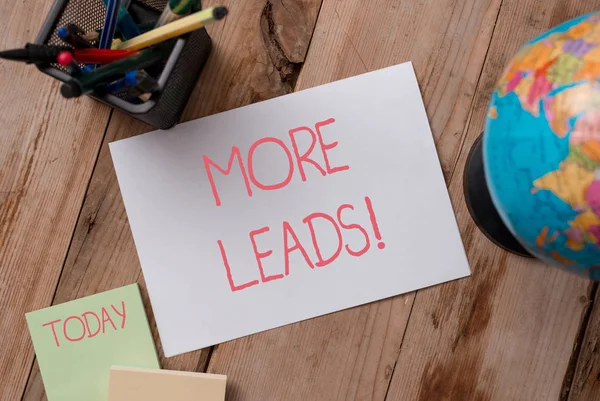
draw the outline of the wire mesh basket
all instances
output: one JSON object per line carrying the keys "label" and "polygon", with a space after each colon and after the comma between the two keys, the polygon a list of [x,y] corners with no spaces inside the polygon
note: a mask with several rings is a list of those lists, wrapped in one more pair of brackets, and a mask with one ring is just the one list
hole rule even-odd
{"label": "wire mesh basket", "polygon": [[[199,29],[173,41],[173,46],[167,60],[162,64],[147,70],[147,72],[158,80],[158,89],[148,100],[141,102],[133,101],[107,93],[91,92],[89,96],[152,126],[161,129],[167,129],[177,124],[211,50],[211,40],[205,29]],[[57,29],[73,22],[87,32],[102,30],[106,8],[102,0],[56,0],[35,42],[40,44],[68,46],[58,38]],[[127,9],[137,24],[150,24],[157,19],[168,0],[132,0]],[[57,64],[37,66],[44,73],[64,82],[71,78],[64,67]]]}

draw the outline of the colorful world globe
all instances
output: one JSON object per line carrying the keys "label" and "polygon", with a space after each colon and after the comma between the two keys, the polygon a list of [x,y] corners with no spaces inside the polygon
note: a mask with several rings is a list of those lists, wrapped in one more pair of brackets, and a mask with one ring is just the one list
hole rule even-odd
{"label": "colorful world globe", "polygon": [[483,138],[483,168],[490,196],[503,222],[518,241],[529,253],[546,262],[594,279],[600,278],[600,13],[592,13],[566,22],[525,44],[509,62],[493,92],[487,116]]}

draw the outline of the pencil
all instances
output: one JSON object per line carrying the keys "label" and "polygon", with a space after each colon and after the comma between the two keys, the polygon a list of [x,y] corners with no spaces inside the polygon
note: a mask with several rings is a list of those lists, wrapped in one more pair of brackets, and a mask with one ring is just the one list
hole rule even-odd
{"label": "pencil", "polygon": [[113,47],[114,49],[127,50],[138,50],[187,33],[199,29],[208,24],[220,19],[224,18],[228,10],[224,7],[214,7],[193,14],[162,26],[131,39],[120,43]]}

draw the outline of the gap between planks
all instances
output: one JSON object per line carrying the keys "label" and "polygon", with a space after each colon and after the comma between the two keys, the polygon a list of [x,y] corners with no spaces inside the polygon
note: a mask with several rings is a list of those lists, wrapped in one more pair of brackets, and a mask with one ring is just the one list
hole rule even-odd
{"label": "gap between planks", "polygon": [[[71,253],[75,234],[82,215],[92,180],[95,175],[100,155],[103,149],[102,145],[105,141],[115,110],[111,107],[101,139],[99,148],[95,155],[94,164],[86,185],[85,194],[82,199],[72,231],[68,246],[59,273],[51,300],[50,306],[54,305],[59,287],[64,275],[66,263]],[[208,368],[211,359],[218,347],[218,345],[209,348],[207,357],[204,361],[202,358],[198,361],[198,365],[195,371],[206,372]],[[27,391],[36,362],[36,356],[31,360],[31,364],[20,399],[23,401],[27,393]],[[305,54],[308,54],[320,14],[322,5],[321,1],[317,14]],[[296,64],[297,71],[294,71],[295,76],[298,77],[304,65],[306,58],[303,61]],[[139,283],[142,278],[143,273],[140,269],[135,281]],[[294,86],[290,92],[295,92],[297,81],[293,81]],[[267,5],[272,5],[271,0],[267,0]]]}
{"label": "gap between planks", "polygon": [[563,382],[563,388],[560,401],[566,401],[571,400],[571,396],[573,393],[573,387],[575,384],[577,373],[577,368],[583,356],[582,352],[584,348],[584,343],[587,331],[589,327],[593,310],[598,308],[596,300],[598,292],[599,282],[592,282],[590,285],[590,290],[588,298],[589,305],[583,317],[580,325],[573,352],[568,365]]}
{"label": "gap between planks", "polygon": [[[479,88],[481,78],[483,74],[485,65],[487,61],[490,47],[495,34],[497,24],[503,4],[503,0],[501,0],[494,21],[494,26],[488,42],[486,52],[483,59],[478,77],[475,86],[476,89],[473,94],[469,107],[469,114],[461,136],[461,140],[456,153],[456,158],[451,171],[447,186],[449,187],[454,177],[459,160],[459,155],[461,154],[467,135],[471,120],[471,116],[473,112],[475,97],[476,99],[477,88]],[[408,323],[404,329],[400,343],[399,349],[397,354],[398,356],[393,366],[384,398],[384,400],[388,400],[388,395],[392,382],[394,376],[396,372],[396,367],[397,363],[407,330],[408,330]],[[409,312],[407,321],[410,322],[411,317],[414,307],[414,303],[413,301]],[[415,299],[419,291],[419,290],[415,290]]]}
{"label": "gap between planks", "polygon": [[[66,262],[72,246],[77,225],[81,216],[87,195],[99,158],[102,146],[99,146],[94,159],[94,165],[89,176],[88,181],[86,185],[85,194],[82,198],[77,217],[74,223],[68,246],[62,263],[60,272],[57,279],[55,288],[52,296],[50,305],[53,305],[63,274]],[[31,379],[31,375],[37,358],[37,356],[32,359],[28,375],[20,399],[22,401],[26,395],[27,385]],[[111,108],[104,130],[100,144],[102,144],[106,136],[113,113],[114,109]]]}

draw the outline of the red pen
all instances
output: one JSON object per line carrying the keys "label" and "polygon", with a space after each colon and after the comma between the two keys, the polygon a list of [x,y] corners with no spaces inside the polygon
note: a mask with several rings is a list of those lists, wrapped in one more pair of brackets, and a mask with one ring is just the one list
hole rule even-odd
{"label": "red pen", "polygon": [[68,66],[72,62],[63,55],[60,60],[57,60],[58,56],[65,51],[72,54],[77,62],[81,64],[108,64],[136,53],[136,50],[122,50],[100,49],[95,48],[75,49],[64,46],[53,46],[34,44],[28,43],[25,49],[16,49],[4,51],[0,51],[0,58],[31,63],[39,63],[66,62]]}
{"label": "red pen", "polygon": [[84,49],[73,49],[75,59],[78,63],[87,64],[107,64],[121,59],[136,53],[136,51],[128,50],[95,49],[88,48]]}

